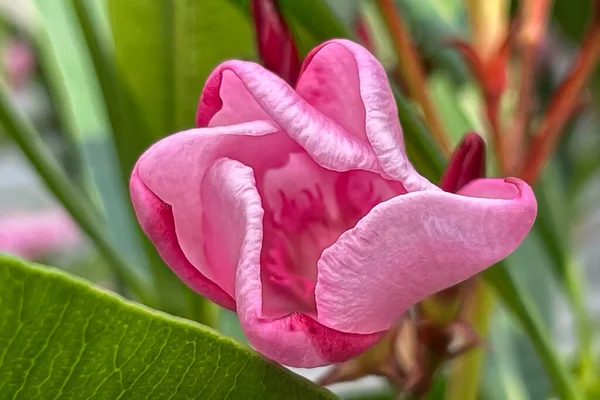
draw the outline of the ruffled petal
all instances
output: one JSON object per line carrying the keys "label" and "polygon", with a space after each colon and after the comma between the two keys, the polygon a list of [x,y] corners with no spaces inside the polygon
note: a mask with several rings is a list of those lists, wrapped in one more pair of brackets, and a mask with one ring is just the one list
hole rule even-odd
{"label": "ruffled petal", "polygon": [[136,166],[130,181],[130,190],[134,208],[143,230],[156,247],[161,257],[178,276],[191,288],[195,291],[202,294],[223,307],[235,310],[235,302],[232,296],[226,292],[218,285],[209,279],[190,263],[184,254],[178,242],[173,215],[170,206],[166,204],[147,188],[139,176],[138,168]]}
{"label": "ruffled petal", "polygon": [[220,237],[222,251],[237,254],[236,289],[237,311],[243,328],[251,344],[264,355],[285,365],[300,367],[311,367],[329,364],[348,359],[359,354],[371,346],[380,338],[381,334],[369,335],[345,334],[325,327],[303,314],[294,314],[278,319],[268,319],[263,317],[262,310],[263,294],[262,290],[260,256],[263,238],[263,210],[252,169],[236,161],[228,159],[220,159],[208,170],[205,182],[205,190],[214,194],[221,207],[229,212],[220,214],[220,223],[228,227],[227,234]]}
{"label": "ruffled petal", "polygon": [[[219,251],[220,244],[213,239],[214,227],[206,217],[207,213],[226,213],[230,210],[222,209],[206,200],[202,190],[202,182],[208,168],[219,158],[229,157],[251,166],[258,174],[268,169],[285,163],[296,145],[271,122],[263,121],[257,121],[249,123],[217,128],[195,129],[170,136],[157,143],[144,153],[136,165],[136,172],[133,178],[135,182],[139,181],[170,210],[168,214],[173,220],[174,237],[170,244],[177,243],[185,258],[192,265],[204,276],[218,285],[234,298],[234,271],[219,264],[222,260]],[[138,217],[145,230],[145,224],[155,223],[154,218],[163,221],[167,214],[157,216],[163,209],[159,207],[150,208],[144,203],[152,201],[150,196],[142,196],[143,191],[136,191],[132,183],[131,193]],[[150,237],[157,247],[163,246],[161,236]],[[169,264],[177,273],[178,267]]]}
{"label": "ruffled petal", "polygon": [[209,77],[201,96],[197,117],[197,125],[201,127],[228,125],[256,120],[272,120],[309,154],[321,166],[336,171],[346,171],[352,169],[359,169],[375,172],[382,170],[370,145],[350,134],[341,126],[311,106],[290,87],[286,82],[257,64],[233,60],[220,64]]}
{"label": "ruffled petal", "polygon": [[342,234],[338,241],[324,251],[318,264],[318,277],[315,291],[318,321],[327,326],[341,331],[365,334],[386,330],[409,307],[427,296],[465,280],[502,259],[514,251],[528,233],[536,217],[537,205],[532,189],[520,179],[484,179],[472,181],[457,194],[435,191],[413,192],[393,198],[376,206],[352,229]]}
{"label": "ruffled petal", "polygon": [[312,50],[305,59],[296,90],[309,104],[350,133],[357,140],[368,144],[374,151],[383,170],[391,177],[401,182],[408,191],[413,191],[437,188],[416,172],[406,156],[401,127],[399,122],[396,104],[384,69],[374,56],[361,46],[348,40],[331,40]]}

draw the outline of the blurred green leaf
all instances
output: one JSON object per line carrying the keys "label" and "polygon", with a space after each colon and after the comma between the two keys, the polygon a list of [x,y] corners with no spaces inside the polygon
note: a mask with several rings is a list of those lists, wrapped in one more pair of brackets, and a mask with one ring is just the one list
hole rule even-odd
{"label": "blurred green leaf", "polygon": [[585,303],[585,292],[578,263],[573,262],[574,257],[570,246],[571,222],[574,218],[572,206],[573,202],[568,199],[566,195],[568,192],[560,178],[558,169],[554,162],[550,162],[546,167],[536,187],[536,197],[538,201],[538,216],[536,220],[536,231],[542,240],[543,248],[549,259],[545,265],[551,269],[566,295],[569,304],[573,312],[579,344],[580,362],[588,363],[591,356],[593,341],[593,330]]}
{"label": "blurred green leaf", "polygon": [[336,17],[329,6],[322,0],[277,0],[281,13],[293,32],[300,27],[306,30],[312,37],[313,43],[306,43],[301,47],[310,46],[308,50],[325,41],[336,38],[352,38],[353,34]]}
{"label": "blurred green leaf", "polygon": [[571,178],[567,182],[567,191],[570,195],[571,202],[573,203],[581,192],[587,188],[587,184],[593,182],[592,178],[596,178],[600,169],[600,159],[597,154],[600,154],[600,137],[596,134],[600,121],[599,115],[595,115],[589,118],[583,118],[583,123],[578,124],[581,128],[569,136],[569,132],[565,135],[567,140],[570,138],[570,145],[566,151],[568,159],[573,163],[573,169]]}
{"label": "blurred green leaf", "polygon": [[97,16],[98,11],[92,2],[81,0],[71,0],[81,32],[86,42],[92,62],[102,93],[104,102],[111,127],[112,135],[119,159],[124,187],[128,186],[128,180],[134,164],[139,156],[156,138],[152,136],[152,131],[148,128],[148,124],[142,120],[140,106],[135,101],[127,86],[122,82],[121,77],[117,72],[112,45]]}
{"label": "blurred green leaf", "polygon": [[489,400],[526,400],[530,399],[527,392],[531,384],[529,373],[523,374],[523,369],[520,364],[522,356],[517,350],[515,340],[516,327],[514,321],[501,307],[493,315],[491,323],[489,339],[490,344],[484,366],[480,391],[480,397]]}
{"label": "blurred green leaf", "polygon": [[21,113],[14,107],[6,88],[3,83],[0,87],[0,124],[5,132],[15,141],[50,191],[62,204],[81,228],[90,238],[112,267],[114,274],[127,283],[129,288],[147,304],[151,304],[152,296],[147,292],[148,280],[128,263],[114,247],[114,243],[106,233],[98,212],[92,205],[89,199],[75,186],[71,182],[62,170],[37,133]]}
{"label": "blurred green leaf", "polygon": [[[143,109],[149,104],[142,93],[134,93],[127,83],[127,74],[117,67],[118,58],[115,62],[115,50],[109,40],[108,27],[103,25],[103,18],[97,16],[100,11],[96,4],[80,0],[71,0],[82,32],[88,46],[101,89],[111,125],[113,137],[119,158],[123,180],[123,187],[128,187],[128,180],[135,163],[142,152],[161,136],[176,130],[174,127],[170,132],[159,132],[161,125],[166,127],[166,122],[148,121],[144,117],[153,116],[153,112]],[[209,302],[194,293],[177,278],[163,262],[148,239],[142,235],[145,252],[150,263],[155,292],[159,300],[158,308],[199,321],[211,327],[215,322],[217,309]],[[128,15],[128,22],[118,21],[126,26],[138,25],[150,30],[147,34],[159,35],[152,25],[152,21],[140,22],[139,17],[135,12]],[[154,63],[172,65],[173,59],[164,54],[156,53]],[[174,115],[168,118],[172,124],[175,120],[175,109],[172,103],[162,103],[160,107],[165,107]],[[137,68],[153,60],[130,60],[141,63],[128,66],[140,71],[152,68]],[[173,69],[169,82],[173,84],[172,89],[178,88],[185,83],[178,85],[174,84],[178,69]],[[137,43],[125,41],[128,51],[135,52]],[[133,2],[119,3],[125,7],[141,5]],[[142,7],[148,10],[155,10],[154,4],[149,7]],[[174,25],[182,29],[190,27],[186,25]],[[193,101],[195,109],[199,91]],[[142,41],[139,46],[144,50],[144,45],[148,43]],[[185,81],[187,75],[183,74],[179,77]],[[179,1],[179,6],[188,4]],[[188,50],[192,54],[196,54],[193,50]],[[192,116],[190,125],[194,125]],[[187,15],[180,10],[179,14]],[[151,80],[152,76],[144,75]]]}
{"label": "blurred green leaf", "polygon": [[563,0],[556,0],[553,2],[552,15],[553,19],[558,23],[563,32],[573,39],[578,40],[582,37],[589,19],[592,5],[592,0],[579,0],[575,1]]}
{"label": "blurred green leaf", "polygon": [[[521,293],[526,293],[528,301],[533,311],[538,314],[541,326],[551,341],[556,313],[557,297],[561,294],[555,278],[548,270],[548,266],[552,261],[546,250],[538,230],[534,229],[514,253],[504,260],[505,267],[513,279],[517,283]],[[540,357],[536,356],[536,351],[524,330],[517,327],[518,320],[511,318],[504,325],[503,339],[508,348],[512,349],[513,355],[507,355],[508,350],[497,358],[500,362],[506,361],[508,365],[499,367],[503,370],[512,369],[514,373],[506,376],[514,387],[518,377],[524,381],[523,393],[532,399],[544,397],[550,392],[550,381]],[[501,317],[507,313],[507,306],[503,305],[496,316]],[[513,391],[517,388],[506,386],[507,390]]]}
{"label": "blurred green leaf", "polygon": [[117,399],[166,398],[273,399],[336,399],[332,393],[281,367],[267,361],[256,353],[201,326],[141,307],[56,270],[36,265],[28,265],[17,259],[0,256],[0,344],[0,389],[3,398],[28,399],[36,397],[81,399],[98,398]]}
{"label": "blurred green leaf", "polygon": [[433,100],[447,129],[452,147],[456,146],[460,141],[465,133],[475,130],[473,126],[460,107],[460,103],[455,100],[459,97],[459,89],[456,83],[450,77],[446,72],[435,72],[429,76],[427,84]]}
{"label": "blurred green leaf", "polygon": [[514,279],[506,267],[505,262],[501,262],[486,270],[482,275],[496,291],[528,336],[540,357],[557,395],[562,399],[582,399],[582,397],[552,344],[551,336],[544,327],[540,314],[531,304],[529,299]]}
{"label": "blurred green leaf", "polygon": [[536,228],[543,240],[546,250],[549,254],[551,259],[551,267],[553,272],[560,281],[564,281],[566,276],[566,269],[569,257],[570,229],[571,212],[570,205],[565,196],[566,190],[563,186],[559,176],[556,167],[553,163],[549,163],[546,167],[539,181],[536,185],[535,189],[538,202],[538,216],[536,220]]}
{"label": "blurred green leaf", "polygon": [[58,99],[54,103],[69,133],[79,141],[102,134],[107,131],[108,127],[97,83],[84,41],[73,23],[74,16],[72,10],[67,2],[49,2],[42,0],[35,0],[40,18],[39,32],[37,38],[40,61],[49,73],[49,82],[53,95]]}
{"label": "blurred green leaf", "polygon": [[205,80],[217,64],[228,58],[252,58],[254,53],[251,30],[248,22],[237,8],[225,1],[167,0],[158,0],[151,3],[145,0],[108,0],[109,12],[114,37],[116,62],[123,83],[129,90],[133,99],[140,109],[140,114],[155,140],[179,130],[193,127],[199,96]]}
{"label": "blurred green leaf", "polygon": [[53,103],[64,128],[71,137],[75,146],[79,151],[88,191],[93,199],[97,197],[107,219],[107,229],[121,251],[126,252],[142,267],[144,260],[134,226],[131,211],[126,205],[127,199],[121,183],[123,179],[120,175],[116,153],[112,142],[109,138],[110,128],[98,83],[85,41],[79,33],[74,12],[69,1],[50,2],[43,0],[36,0],[41,22],[37,38],[38,46],[36,46]]}
{"label": "blurred green leaf", "polygon": [[360,0],[324,0],[324,3],[329,7],[340,22],[345,26],[347,30],[351,30],[354,27],[358,17],[360,8]]}
{"label": "blurred green leaf", "polygon": [[433,182],[439,182],[444,168],[446,164],[446,160],[440,150],[435,144],[422,119],[418,116],[408,100],[394,85],[392,87],[398,108],[400,122],[402,125],[406,150],[410,160],[420,174],[424,176]]}
{"label": "blurred green leaf", "polygon": [[447,40],[463,37],[468,34],[466,19],[463,5],[464,1],[448,0],[441,1],[425,0],[416,1],[410,0],[396,0],[397,5],[410,30],[412,38],[419,50],[422,57],[427,61],[442,70],[457,83],[465,81],[470,76],[460,55],[446,44]]}

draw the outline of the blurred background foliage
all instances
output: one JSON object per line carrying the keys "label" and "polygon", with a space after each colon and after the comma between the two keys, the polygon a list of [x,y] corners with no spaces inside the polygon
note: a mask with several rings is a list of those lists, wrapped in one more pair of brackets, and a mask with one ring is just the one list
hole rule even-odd
{"label": "blurred background foliage", "polygon": [[[162,310],[210,325],[227,335],[245,341],[234,314],[217,308],[186,288],[162,262],[137,225],[127,196],[127,182],[134,163],[145,148],[163,136],[194,126],[197,101],[206,77],[219,62],[231,58],[261,62],[249,0],[60,0],[0,1],[0,42],[3,82],[0,110],[0,216],[65,210],[88,238],[72,246],[35,257]],[[600,396],[598,333],[600,318],[600,250],[597,244],[600,239],[600,156],[600,79],[597,69],[583,93],[579,110],[565,125],[550,162],[535,185],[540,213],[533,232],[515,254],[486,273],[486,288],[493,287],[501,302],[478,300],[475,316],[492,315],[472,323],[488,333],[482,347],[445,366],[429,393],[430,399],[496,399],[591,398]],[[395,47],[384,10],[376,0],[280,0],[276,3],[301,57],[316,45],[330,38],[347,37],[367,45],[388,69],[397,100],[409,156],[421,174],[438,183],[447,160],[424,108],[401,70],[407,61]],[[478,0],[394,0],[395,10],[402,17],[425,72],[425,86],[452,148],[466,132],[475,130],[489,142],[489,172],[496,174],[492,127],[485,114],[485,99],[476,73],[449,41],[459,39],[476,44],[473,10]],[[592,0],[557,0],[550,2],[547,28],[537,52],[533,90],[536,99],[528,122],[538,121],[569,67],[591,22]],[[369,378],[331,386],[347,398],[395,398],[385,379]],[[500,118],[509,120],[517,111],[519,74],[523,73],[518,57],[512,54],[504,67],[509,79],[501,100]],[[498,19],[508,27],[509,16],[518,17],[520,1],[481,1],[506,16],[486,15],[483,22],[492,25]],[[317,379],[321,371],[298,372]]]}

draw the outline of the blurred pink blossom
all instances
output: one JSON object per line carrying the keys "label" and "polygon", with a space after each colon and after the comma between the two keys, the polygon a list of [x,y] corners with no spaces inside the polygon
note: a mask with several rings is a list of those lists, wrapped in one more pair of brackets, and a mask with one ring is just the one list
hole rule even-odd
{"label": "blurred pink blossom", "polygon": [[71,250],[82,243],[82,236],[77,226],[67,214],[61,210],[52,210],[32,213],[22,211],[9,215],[0,215],[0,253],[6,253],[31,260],[38,260],[47,255],[62,251]]}
{"label": "blurred pink blossom", "polygon": [[13,39],[7,42],[2,51],[2,68],[6,76],[6,79],[11,88],[18,90],[28,81],[34,70],[35,65],[34,56],[31,47],[26,43],[17,39]]}

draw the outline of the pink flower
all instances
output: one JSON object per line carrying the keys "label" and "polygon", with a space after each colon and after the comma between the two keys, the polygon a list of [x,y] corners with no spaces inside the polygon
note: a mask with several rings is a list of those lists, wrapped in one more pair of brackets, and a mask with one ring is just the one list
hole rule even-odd
{"label": "pink flower", "polygon": [[35,61],[33,52],[27,43],[11,38],[2,50],[2,66],[5,71],[8,84],[15,90],[21,89],[27,82],[33,73],[35,68]]}
{"label": "pink flower", "polygon": [[510,254],[528,233],[536,216],[536,201],[530,186],[518,179],[480,179],[469,183],[455,194],[444,192],[417,173],[406,157],[396,106],[383,68],[371,54],[357,44],[344,40],[334,40],[317,47],[307,56],[295,89],[267,70],[252,62],[228,61],[218,66],[208,79],[200,99],[197,121],[199,127],[167,137],[150,148],[139,160],[133,172],[130,186],[135,211],[143,228],[169,266],[195,291],[236,312],[251,344],[269,358],[291,366],[313,367],[346,360],[370,348],[405,310],[423,298],[466,279]]}
{"label": "pink flower", "polygon": [[81,233],[70,217],[62,211],[55,210],[35,212],[18,212],[11,215],[0,216],[0,253],[6,253],[34,261],[39,260],[43,257],[62,250],[73,249],[82,242]]}

